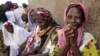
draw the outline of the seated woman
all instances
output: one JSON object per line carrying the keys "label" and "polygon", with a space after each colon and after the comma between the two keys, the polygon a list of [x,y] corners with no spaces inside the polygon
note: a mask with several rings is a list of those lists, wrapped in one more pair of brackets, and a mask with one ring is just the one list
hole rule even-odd
{"label": "seated woman", "polygon": [[29,31],[27,31],[23,28],[20,27],[16,25],[12,22],[10,21],[8,21],[4,23],[2,29],[4,42],[5,45],[10,47],[10,51],[8,52],[10,52],[9,56],[17,56],[19,53],[18,49],[22,43],[23,44],[25,42],[30,33],[27,32]]}
{"label": "seated woman", "polygon": [[36,25],[37,25],[36,29],[28,39],[27,42],[26,46],[22,53],[23,56],[33,55],[34,56],[34,55],[43,56],[48,56],[48,54],[52,52],[54,48],[55,47],[56,47],[58,37],[57,36],[58,33],[57,32],[60,28],[57,23],[53,20],[52,16],[49,11],[43,8],[36,8],[38,9],[33,9],[35,10],[31,11],[32,20],[35,21]]}
{"label": "seated woman", "polygon": [[97,48],[95,44],[96,44],[96,42],[95,38],[91,33],[85,32],[83,27],[85,22],[87,21],[88,15],[85,7],[82,5],[78,3],[73,3],[69,5],[66,9],[64,15],[65,27],[63,29],[59,30],[59,35],[60,33],[58,41],[59,48],[62,50],[56,55],[58,56],[62,56],[60,55],[67,56],[99,56]]}

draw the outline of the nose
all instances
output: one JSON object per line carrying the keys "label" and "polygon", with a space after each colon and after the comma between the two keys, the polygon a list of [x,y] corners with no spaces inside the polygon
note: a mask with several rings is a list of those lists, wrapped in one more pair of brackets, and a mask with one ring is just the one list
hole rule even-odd
{"label": "nose", "polygon": [[75,17],[72,17],[71,22],[75,22]]}

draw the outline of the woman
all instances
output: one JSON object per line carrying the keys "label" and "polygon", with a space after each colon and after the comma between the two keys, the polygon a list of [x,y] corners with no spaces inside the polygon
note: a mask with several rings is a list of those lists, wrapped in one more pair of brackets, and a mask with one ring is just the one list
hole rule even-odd
{"label": "woman", "polygon": [[57,44],[57,38],[58,40],[57,33],[58,29],[60,29],[58,25],[59,24],[56,24],[52,17],[52,16],[49,11],[43,8],[38,8],[31,11],[32,20],[35,21],[36,25],[37,25],[36,29],[28,39],[27,42],[25,49],[24,49],[22,54],[23,56],[27,55],[25,56],[31,55],[44,56],[48,56],[49,52],[50,54],[56,46]]}
{"label": "woman", "polygon": [[25,29],[18,26],[13,23],[13,22],[8,21],[4,23],[2,29],[4,42],[5,45],[10,47],[10,55],[8,56],[17,56],[19,53],[18,49],[20,46],[20,45],[24,43],[29,35],[29,34]]}
{"label": "woman", "polygon": [[96,41],[94,37],[91,33],[85,32],[84,31],[83,24],[87,21],[88,15],[86,10],[84,6],[78,3],[73,3],[69,5],[66,9],[64,15],[65,27],[59,31],[59,35],[60,33],[58,43],[59,47],[61,50],[57,56],[62,56],[60,55],[67,56],[99,56],[98,53],[98,51],[95,45],[96,43]]}
{"label": "woman", "polygon": [[8,20],[14,22],[15,23],[16,22],[13,10],[13,5],[11,1],[8,1],[4,4],[6,5],[6,9],[7,11],[5,13]]}

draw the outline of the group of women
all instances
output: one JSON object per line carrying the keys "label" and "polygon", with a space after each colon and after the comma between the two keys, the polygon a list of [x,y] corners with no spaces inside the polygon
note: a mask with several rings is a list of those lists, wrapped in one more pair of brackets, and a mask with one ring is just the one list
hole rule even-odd
{"label": "group of women", "polygon": [[32,9],[28,12],[29,14],[29,15],[24,13],[22,19],[24,21],[28,23],[30,22],[32,24],[33,22],[33,26],[35,23],[34,31],[33,29],[30,33],[30,25],[28,25],[28,30],[17,25],[14,22],[8,21],[3,24],[3,28],[2,28],[4,40],[5,45],[10,46],[10,56],[99,56],[100,54],[99,49],[97,49],[96,42],[97,42],[95,38],[91,33],[87,32],[84,31],[84,25],[85,23],[88,19],[88,13],[84,5],[83,5],[79,3],[72,3],[67,6],[64,13],[64,27],[62,27],[56,23],[52,16],[52,14],[47,9],[41,8]]}

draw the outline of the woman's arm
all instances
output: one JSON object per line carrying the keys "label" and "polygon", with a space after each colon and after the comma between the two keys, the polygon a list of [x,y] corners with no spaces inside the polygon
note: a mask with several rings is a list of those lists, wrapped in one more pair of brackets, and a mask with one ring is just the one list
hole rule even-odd
{"label": "woman's arm", "polygon": [[[61,55],[66,56],[67,56],[67,52],[69,51],[70,47],[70,42],[69,38],[71,37],[72,33],[71,31],[70,33],[70,28],[69,30],[65,30],[63,35],[65,36],[63,36],[65,39],[65,44],[61,49],[56,55],[57,56],[63,56]],[[62,36],[59,37],[62,38]],[[63,39],[63,41],[64,41],[64,40]]]}
{"label": "woman's arm", "polygon": [[81,51],[80,53],[79,48],[78,46],[75,42],[71,44],[71,50],[73,51],[73,55],[76,56],[82,56]]}
{"label": "woman's arm", "polygon": [[73,31],[74,33],[72,37],[70,37],[70,43],[71,47],[70,47],[73,52],[73,55],[76,56],[82,56],[81,51],[80,53],[79,48],[77,44],[77,38],[78,34],[77,31]]}

